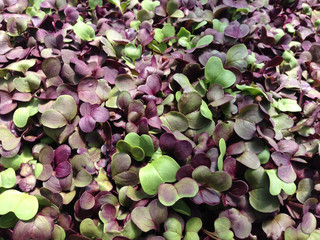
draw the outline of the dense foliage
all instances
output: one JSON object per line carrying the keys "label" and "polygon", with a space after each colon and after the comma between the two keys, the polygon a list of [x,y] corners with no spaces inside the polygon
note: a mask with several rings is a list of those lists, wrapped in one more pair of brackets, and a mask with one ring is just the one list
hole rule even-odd
{"label": "dense foliage", "polygon": [[145,0],[141,1],[99,0],[0,0],[0,171],[0,239],[64,240],[97,239],[109,240],[134,239],[162,240],[231,239],[320,239],[318,224],[320,217],[320,161],[319,157],[320,135],[320,3],[316,0],[199,0]]}

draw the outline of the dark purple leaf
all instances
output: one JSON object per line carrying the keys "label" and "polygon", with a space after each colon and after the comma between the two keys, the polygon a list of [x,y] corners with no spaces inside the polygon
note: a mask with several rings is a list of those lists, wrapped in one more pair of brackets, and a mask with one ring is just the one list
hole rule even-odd
{"label": "dark purple leaf", "polygon": [[191,159],[190,163],[193,168],[197,168],[199,166],[207,166],[209,169],[211,165],[211,162],[208,156],[205,155],[207,154],[201,153],[198,154],[194,155],[195,156]]}
{"label": "dark purple leaf", "polygon": [[231,22],[226,28],[224,32],[225,35],[227,36],[235,39],[242,38],[248,35],[250,31],[250,30],[249,26],[245,24],[241,24],[237,21],[233,21],[235,22]]}
{"label": "dark purple leaf", "polygon": [[71,154],[71,149],[68,145],[64,144],[62,145],[60,145],[56,150],[55,148],[54,155],[54,156],[56,164],[58,164],[60,163],[68,160]]}

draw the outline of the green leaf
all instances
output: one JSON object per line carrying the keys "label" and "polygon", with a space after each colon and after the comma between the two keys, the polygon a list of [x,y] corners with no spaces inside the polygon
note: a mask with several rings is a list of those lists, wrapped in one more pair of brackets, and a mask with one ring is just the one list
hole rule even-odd
{"label": "green leaf", "polygon": [[200,111],[203,117],[204,117],[210,120],[213,120],[213,116],[211,111],[208,106],[206,102],[202,100],[202,105],[201,103]]}
{"label": "green leaf", "polygon": [[83,220],[80,225],[80,233],[83,235],[92,239],[99,239],[102,237],[103,231],[103,225],[100,223],[99,222],[97,227],[91,218],[87,218]]}
{"label": "green leaf", "polygon": [[180,113],[175,111],[171,111],[171,112],[165,114],[160,117],[161,122],[162,120],[162,125],[163,125],[169,128],[169,130],[173,132],[176,131],[185,132],[183,131],[187,130],[188,126],[189,125],[188,120],[184,115]]}
{"label": "green leaf", "polygon": [[[0,228],[5,228],[3,229],[14,227],[18,221],[19,220],[15,215],[14,213],[10,212],[2,216],[0,216]],[[1,240],[1,236],[0,238]]]}
{"label": "green leaf", "polygon": [[269,150],[268,147],[266,147],[258,154],[257,155],[259,159],[261,164],[264,164],[268,162],[270,158],[270,154],[271,155]]}
{"label": "green leaf", "polygon": [[0,127],[0,140],[3,148],[8,151],[12,150],[17,147],[20,142],[21,138],[17,138],[16,136],[12,134],[10,130],[5,127],[1,126]]}
{"label": "green leaf", "polygon": [[162,235],[166,238],[164,239],[177,240],[181,240],[183,236],[182,237],[182,233],[183,229],[182,224],[184,224],[183,219],[182,222],[175,216],[174,215],[170,217],[165,221],[165,226],[166,232]]}
{"label": "green leaf", "polygon": [[89,6],[91,10],[94,10],[98,4],[101,8],[103,5],[103,1],[101,0],[89,0]]}
{"label": "green leaf", "polygon": [[12,212],[21,220],[25,221],[29,220],[35,216],[38,210],[39,205],[38,202],[37,198],[34,196],[26,194],[28,193],[23,193],[13,189],[10,189],[0,194],[0,215],[3,215]]}
{"label": "green leaf", "polygon": [[83,169],[78,172],[74,182],[74,185],[77,187],[84,187],[88,185],[92,182],[92,176],[84,169]]}
{"label": "green leaf", "polygon": [[217,166],[219,171],[222,171],[223,169],[223,159],[225,155],[226,151],[226,143],[224,139],[222,137],[219,141],[219,146],[220,154],[217,161]]}
{"label": "green leaf", "polygon": [[298,200],[300,203],[304,203],[307,199],[311,197],[311,192],[312,192],[314,188],[314,184],[312,179],[310,178],[303,178],[298,184],[298,188],[296,194],[296,196]]}
{"label": "green leaf", "polygon": [[25,127],[28,121],[29,117],[29,111],[26,107],[22,107],[15,110],[13,117],[14,124],[18,127],[21,128]]}
{"label": "green leaf", "polygon": [[175,28],[170,24],[168,23],[164,25],[162,29],[155,29],[154,32],[155,32],[154,39],[159,43],[161,43],[165,38],[172,37],[175,35]]}
{"label": "green leaf", "polygon": [[199,110],[202,103],[202,99],[201,95],[197,92],[193,91],[194,92],[187,92],[182,94],[178,101],[178,108],[181,113],[186,114]]}
{"label": "green leaf", "polygon": [[244,59],[247,57],[248,53],[248,51],[245,45],[243,44],[239,44],[230,48],[227,53],[227,60],[225,65],[228,66],[233,66],[237,68],[241,71],[244,71],[247,67],[247,61]]}
{"label": "green leaf", "polygon": [[0,187],[7,188],[12,188],[16,183],[16,177],[15,172],[13,168],[9,168],[1,172],[0,173]]}
{"label": "green leaf", "polygon": [[215,232],[214,232],[216,236],[223,240],[232,240],[234,236],[233,232],[230,230],[231,224],[230,220],[228,218],[224,217],[220,217],[216,219],[214,223]]}
{"label": "green leaf", "polygon": [[233,72],[232,72],[228,70],[224,69],[221,61],[220,58],[214,56],[210,58],[206,64],[205,69],[205,77],[207,81],[211,84],[215,83],[220,84],[223,88],[227,88],[231,86],[236,82],[236,78]]}
{"label": "green leaf", "polygon": [[66,125],[67,123],[67,122],[63,115],[57,111],[53,109],[49,109],[42,114],[41,119],[42,124],[46,127],[54,129],[62,127]]}
{"label": "green leaf", "polygon": [[57,240],[65,240],[66,236],[64,229],[60,226],[56,224],[55,223],[54,228],[52,235],[52,239]]}
{"label": "green leaf", "polygon": [[204,45],[208,45],[208,44],[212,43],[213,39],[213,36],[211,35],[207,35],[205,36],[200,39],[199,40],[196,45],[196,47],[199,47]]}
{"label": "green leaf", "polygon": [[169,16],[173,14],[178,8],[178,4],[177,0],[169,0],[169,2],[167,4],[166,10]]}
{"label": "green leaf", "polygon": [[192,35],[191,34],[185,27],[181,27],[178,33],[177,32],[177,36],[178,38],[185,37],[188,39],[190,39],[188,38]]}
{"label": "green leaf", "polygon": [[30,68],[34,66],[36,62],[36,59],[29,59],[27,60],[21,60],[17,62],[12,63],[5,67],[4,69],[14,71],[21,72],[25,72]]}
{"label": "green leaf", "polygon": [[54,105],[55,110],[56,110],[63,115],[66,120],[69,121],[73,120],[77,113],[77,106],[73,97],[69,95],[60,95],[55,102]]}
{"label": "green leaf", "polygon": [[180,73],[177,73],[173,75],[173,79],[180,85],[184,92],[191,92],[196,91],[192,85],[191,84],[189,80],[185,75]]}
{"label": "green leaf", "polygon": [[228,25],[228,23],[226,22],[221,22],[221,21],[217,19],[213,19],[212,23],[213,25],[213,29],[215,29],[219,32],[223,33],[225,29]]}
{"label": "green leaf", "polygon": [[272,106],[273,106],[279,110],[283,112],[301,112],[302,110],[300,106],[298,105],[297,100],[289,99],[279,99],[278,101],[274,100],[273,104],[272,102]]}
{"label": "green leaf", "polygon": [[75,34],[81,39],[85,41],[91,41],[95,39],[95,32],[93,28],[89,25],[83,22],[79,21],[73,26],[73,27]]}
{"label": "green leaf", "polygon": [[289,194],[287,195],[292,195],[294,194],[296,190],[296,186],[294,182],[288,183],[283,182],[277,175],[277,170],[275,169],[269,169],[265,170],[268,175],[270,182],[270,186],[269,188],[270,194],[275,196],[281,193],[281,189],[283,189],[285,193]]}
{"label": "green leaf", "polygon": [[186,224],[186,229],[185,240],[198,240],[199,238],[198,232],[200,231],[202,227],[202,223],[201,219],[197,217],[192,217],[194,218],[189,219]]}
{"label": "green leaf", "polygon": [[156,194],[158,192],[158,188],[161,183],[170,182],[168,183],[176,181],[176,174],[180,167],[176,161],[172,158],[168,156],[161,156],[159,157],[140,169],[139,176],[140,181],[143,189],[147,194],[152,195]]}
{"label": "green leaf", "polygon": [[175,11],[171,16],[173,18],[183,18],[185,16],[183,11],[179,9]]}
{"label": "green leaf", "polygon": [[130,58],[131,58],[134,64],[135,60],[140,58],[142,53],[142,46],[140,45],[139,44],[138,48],[132,43],[128,43],[125,47],[124,52],[125,50],[125,55]]}
{"label": "green leaf", "polygon": [[184,199],[181,199],[177,201],[172,207],[173,210],[179,213],[183,214],[187,216],[191,216],[191,210],[189,206],[182,200]]}
{"label": "green leaf", "polygon": [[182,37],[178,39],[178,43],[182,46],[188,48],[186,49],[190,49],[194,47],[193,43],[189,41],[187,37]]}
{"label": "green leaf", "polygon": [[142,8],[147,10],[150,11],[154,11],[155,8],[160,5],[160,2],[158,1],[147,0],[143,0],[141,4]]}
{"label": "green leaf", "polygon": [[37,75],[33,74],[30,74],[23,78],[22,77],[16,78],[13,81],[13,83],[16,89],[20,92],[32,92],[38,89],[40,85],[41,81],[41,80]]}
{"label": "green leaf", "polygon": [[249,192],[249,201],[251,206],[256,210],[260,212],[267,213],[271,213],[275,211],[279,208],[280,204],[280,203],[277,197],[275,196],[270,195],[269,190],[265,188],[258,188]]}
{"label": "green leaf", "polygon": [[292,69],[298,66],[298,62],[296,58],[294,57],[294,53],[290,50],[285,50],[283,53],[282,58],[283,56],[284,61],[288,62],[291,69]]}
{"label": "green leaf", "polygon": [[38,105],[39,101],[37,98],[33,98],[30,102],[28,102],[20,104],[21,107],[15,110],[13,117],[13,120],[16,126],[20,128],[21,128],[25,127],[28,121],[29,117],[35,115],[37,112],[38,114]]}

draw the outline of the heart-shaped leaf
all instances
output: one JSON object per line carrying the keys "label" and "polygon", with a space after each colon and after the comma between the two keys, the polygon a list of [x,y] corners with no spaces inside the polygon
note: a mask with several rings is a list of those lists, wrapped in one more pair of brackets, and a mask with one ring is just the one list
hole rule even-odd
{"label": "heart-shaped leaf", "polygon": [[52,109],[50,109],[46,111],[41,115],[41,121],[43,125],[49,128],[56,129],[64,126],[68,123],[67,122],[65,118],[61,113],[56,110]]}
{"label": "heart-shaped leaf", "polygon": [[20,142],[20,138],[18,138],[12,134],[10,130],[5,127],[0,125],[0,140],[3,148],[8,151],[15,149],[19,144]]}
{"label": "heart-shaped leaf", "polygon": [[103,225],[99,223],[98,222],[98,227],[91,218],[87,218],[83,220],[80,225],[80,233],[85,236],[90,238],[99,239],[102,237],[103,233]]}
{"label": "heart-shaped leaf", "polygon": [[199,237],[198,233],[201,229],[202,227],[202,223],[201,219],[197,217],[192,217],[194,218],[189,219],[186,224],[186,230],[185,228],[186,233],[184,239],[187,240],[199,239]]}
{"label": "heart-shaped leaf", "polygon": [[202,98],[199,93],[195,92],[188,92],[182,94],[178,102],[178,108],[181,113],[186,114],[199,110],[202,103]]}
{"label": "heart-shaped leaf", "polygon": [[174,214],[170,215],[169,216],[167,220],[166,220],[164,225],[165,227],[165,231],[163,234],[163,236],[167,239],[177,240],[181,240],[183,236],[182,234],[184,225],[184,222],[182,218],[178,215],[172,215]]}
{"label": "heart-shaped leaf", "polygon": [[221,239],[228,240],[234,239],[234,235],[232,231],[230,230],[231,224],[230,220],[228,218],[224,217],[220,217],[216,219],[214,223],[215,232],[216,236],[217,236]]}
{"label": "heart-shaped leaf", "polygon": [[58,97],[54,104],[54,109],[56,110],[64,116],[67,121],[71,121],[76,116],[77,112],[77,106],[75,102],[73,97],[69,95],[62,95]]}
{"label": "heart-shaped leaf", "polygon": [[30,68],[34,66],[36,62],[36,59],[29,59],[27,60],[21,60],[17,62],[12,63],[5,67],[6,70],[8,70],[20,72],[25,72]]}
{"label": "heart-shaped leaf", "polygon": [[151,157],[153,154],[155,150],[154,149],[153,142],[150,136],[145,134],[143,134],[140,136],[137,134],[132,132],[127,134],[124,140],[132,146],[136,146],[142,148],[146,156]]}
{"label": "heart-shaped leaf", "polygon": [[171,132],[178,131],[182,132],[185,131],[188,127],[188,120],[184,115],[180,113],[175,111],[171,111],[170,113],[164,114],[160,117],[160,121],[161,120],[163,125],[167,127]]}
{"label": "heart-shaped leaf", "polygon": [[168,182],[172,182],[176,181],[176,174],[180,167],[176,161],[172,158],[168,156],[160,156],[146,165],[140,169],[139,176],[140,181],[143,189],[147,194],[152,195],[156,194],[158,191],[159,185],[162,183]]}
{"label": "heart-shaped leaf", "polygon": [[271,237],[277,239],[278,239],[287,228],[294,225],[295,223],[293,219],[288,215],[283,213],[281,213],[277,215],[271,220],[268,220],[264,222],[263,221],[262,228],[263,230],[269,238]]}
{"label": "heart-shaped leaf", "polygon": [[164,183],[160,184],[159,189],[158,196],[159,200],[163,205],[167,206],[171,206],[175,204],[179,199],[187,197],[189,198],[193,197],[198,193],[199,189],[197,182],[196,182],[191,178],[183,178],[173,185],[171,184]]}
{"label": "heart-shaped leaf", "polygon": [[28,74],[26,77],[22,78],[23,77],[17,78],[15,78],[13,82],[15,86],[16,89],[20,92],[32,92],[38,89],[40,85],[41,81],[41,79],[35,74]]}
{"label": "heart-shaped leaf", "polygon": [[95,32],[93,28],[89,25],[83,22],[79,21],[73,26],[73,29],[77,36],[81,39],[85,41],[91,41],[95,39]]}
{"label": "heart-shaped leaf", "polygon": [[270,186],[269,188],[270,194],[275,196],[281,193],[282,188],[286,194],[292,195],[294,194],[296,190],[296,186],[294,182],[288,183],[283,182],[277,175],[277,170],[275,169],[268,169],[266,170],[265,170],[268,175],[270,182]]}
{"label": "heart-shaped leaf", "polygon": [[207,81],[211,84],[215,84],[216,83],[222,86],[222,88],[226,88],[230,87],[236,82],[236,78],[233,72],[232,72],[228,70],[224,69],[221,61],[220,58],[213,56],[208,61],[205,66],[205,77]]}
{"label": "heart-shaped leaf", "polygon": [[147,207],[138,207],[134,208],[131,214],[132,220],[143,232],[147,232],[151,230],[159,230],[160,224],[164,222],[167,218],[168,214],[167,207],[163,206],[157,199],[153,199]]}
{"label": "heart-shaped leaf", "polygon": [[231,224],[231,227],[234,232],[235,236],[239,238],[240,239],[244,239],[248,237],[249,237],[250,234],[252,229],[252,225],[247,216],[243,214],[238,210],[236,208],[232,208],[222,212],[219,214],[219,218],[225,217],[228,218]]}
{"label": "heart-shaped leaf", "polygon": [[13,233],[13,238],[16,239],[24,239],[22,238],[29,239],[50,239],[54,228],[54,224],[53,219],[48,216],[44,216],[39,214],[33,219],[29,221],[19,221],[15,227]]}
{"label": "heart-shaped leaf", "polygon": [[36,215],[39,206],[37,198],[34,196],[26,194],[28,193],[23,193],[13,189],[10,189],[0,194],[0,215],[3,215],[9,213],[7,212],[12,212],[20,219],[24,221],[30,220],[32,218]]}
{"label": "heart-shaped leaf", "polygon": [[247,65],[247,63],[245,59],[247,57],[248,53],[248,51],[245,45],[243,44],[239,44],[234,46],[233,46],[229,49],[227,53],[227,57],[226,66],[233,66],[237,68],[241,71],[243,71],[246,69]]}
{"label": "heart-shaped leaf", "polygon": [[140,44],[137,48],[133,43],[128,43],[125,47],[124,52],[125,50],[125,55],[128,57],[132,59],[132,60],[134,64],[135,60],[139,59],[141,57],[142,51],[142,47]]}
{"label": "heart-shaped leaf", "polygon": [[278,101],[274,100],[272,105],[276,108],[283,112],[301,112],[302,110],[298,103],[297,104],[297,100],[289,99],[279,99]]}

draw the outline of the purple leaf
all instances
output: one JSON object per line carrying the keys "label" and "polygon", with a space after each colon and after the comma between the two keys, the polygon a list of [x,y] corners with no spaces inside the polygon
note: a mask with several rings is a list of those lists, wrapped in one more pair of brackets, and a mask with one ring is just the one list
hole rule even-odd
{"label": "purple leaf", "polygon": [[167,207],[163,206],[157,199],[155,199],[149,203],[147,207],[138,207],[134,208],[131,214],[132,220],[142,231],[147,232],[154,229],[154,230],[159,231],[160,231],[160,224],[164,222],[167,219],[168,215]]}
{"label": "purple leaf", "polygon": [[50,239],[53,233],[54,226],[54,222],[51,218],[39,215],[36,216],[36,217],[29,221],[18,221],[13,231],[13,238],[16,239]]}
{"label": "purple leaf", "polygon": [[64,161],[67,161],[69,158],[71,154],[71,149],[68,145],[64,144],[62,145],[61,145],[55,149],[54,154],[54,156],[56,164],[58,164]]}
{"label": "purple leaf", "polygon": [[255,134],[256,130],[255,124],[246,120],[240,119],[236,119],[234,126],[234,131],[242,138],[246,140],[249,140],[253,138]]}
{"label": "purple leaf", "polygon": [[242,38],[248,35],[250,31],[249,26],[245,24],[240,24],[240,23],[236,21],[232,21],[225,29],[224,34],[227,36],[235,39]]}
{"label": "purple leaf", "polygon": [[197,168],[199,166],[207,166],[209,169],[211,165],[211,162],[209,158],[210,157],[207,157],[205,153],[200,153],[195,155],[194,156],[191,160],[190,163],[193,168]]}
{"label": "purple leaf", "polygon": [[251,232],[252,226],[250,222],[246,216],[244,215],[238,210],[234,208],[231,208],[231,209],[224,211],[219,214],[219,217],[225,217],[229,219],[231,223],[231,227],[233,230],[235,234],[235,236],[241,239],[245,239],[245,238],[249,237],[249,236]]}
{"label": "purple leaf", "polygon": [[17,107],[17,103],[13,103],[10,94],[4,91],[0,91],[0,114],[3,115],[8,113],[12,111]]}
{"label": "purple leaf", "polygon": [[84,191],[80,198],[80,207],[85,210],[88,210],[93,208],[95,204],[95,199],[93,195],[86,191]]}
{"label": "purple leaf", "polygon": [[77,20],[79,16],[79,13],[75,7],[67,7],[64,9],[64,13],[66,17],[67,22],[68,21],[73,22]]}
{"label": "purple leaf", "polygon": [[82,131],[88,133],[93,131],[95,127],[96,123],[96,121],[89,115],[86,116],[81,118],[79,122],[79,125]]}
{"label": "purple leaf", "polygon": [[57,166],[55,170],[56,176],[58,178],[63,178],[67,176],[71,173],[71,166],[69,162],[67,161],[62,161],[64,162],[60,162]]}
{"label": "purple leaf", "polygon": [[90,115],[98,122],[102,122],[102,123],[107,121],[109,118],[109,112],[106,108],[102,107],[98,106],[100,105],[94,105],[91,107],[91,111]]}
{"label": "purple leaf", "polygon": [[213,206],[218,205],[220,202],[220,198],[218,194],[212,189],[210,189],[201,187],[200,186],[199,191],[196,196],[192,198],[192,201],[197,204],[199,205],[203,203]]}

